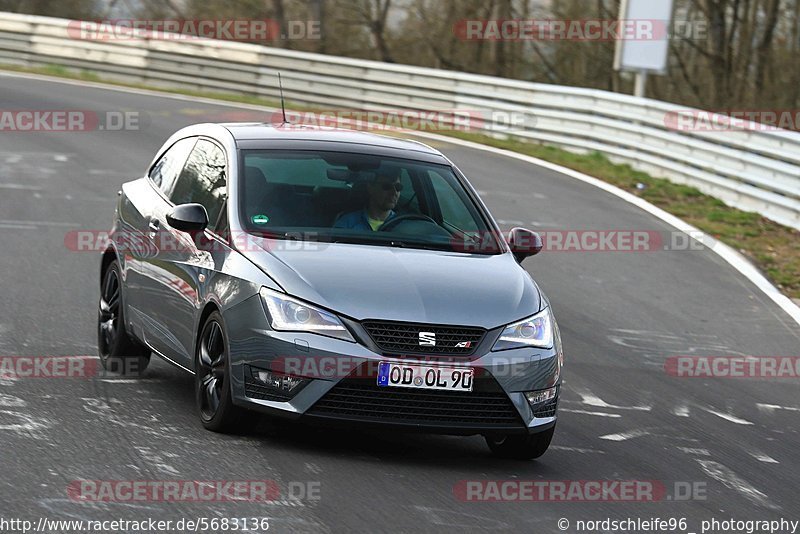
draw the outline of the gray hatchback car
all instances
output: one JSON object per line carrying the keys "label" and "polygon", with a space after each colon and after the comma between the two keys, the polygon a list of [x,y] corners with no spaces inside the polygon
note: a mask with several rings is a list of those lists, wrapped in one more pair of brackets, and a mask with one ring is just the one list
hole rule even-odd
{"label": "gray hatchback car", "polygon": [[542,250],[541,238],[519,227],[504,235],[462,173],[440,152],[417,142],[353,131],[239,123],[194,125],[178,131],[159,150],[144,177],[123,184],[108,244],[102,257],[98,333],[99,356],[108,371],[141,374],[153,353],[194,375],[200,422],[211,431],[232,431],[250,425],[258,413],[335,425],[350,424],[463,435],[482,434],[495,455],[531,459],[546,452],[555,430],[563,357],[559,330],[546,297],[519,263]]}

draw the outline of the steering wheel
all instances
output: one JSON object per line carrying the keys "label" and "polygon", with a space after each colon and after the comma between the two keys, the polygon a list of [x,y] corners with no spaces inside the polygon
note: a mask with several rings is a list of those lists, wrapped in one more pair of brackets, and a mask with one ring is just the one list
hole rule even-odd
{"label": "steering wheel", "polygon": [[387,231],[391,230],[398,225],[406,221],[418,220],[432,223],[439,226],[434,219],[426,215],[417,213],[408,213],[393,218],[383,224],[379,229],[379,231]]}

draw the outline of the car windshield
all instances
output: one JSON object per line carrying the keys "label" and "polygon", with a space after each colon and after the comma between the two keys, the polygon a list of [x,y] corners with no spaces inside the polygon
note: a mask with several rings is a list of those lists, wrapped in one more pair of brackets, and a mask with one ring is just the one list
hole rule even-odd
{"label": "car windshield", "polygon": [[240,215],[248,233],[275,238],[443,250],[470,253],[495,254],[501,250],[481,211],[465,190],[450,166],[370,155],[335,152],[268,150],[243,150],[240,181]]}

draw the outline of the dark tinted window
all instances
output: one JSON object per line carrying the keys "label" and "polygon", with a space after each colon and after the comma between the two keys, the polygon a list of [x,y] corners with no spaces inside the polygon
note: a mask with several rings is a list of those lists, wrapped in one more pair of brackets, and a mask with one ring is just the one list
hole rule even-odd
{"label": "dark tinted window", "polygon": [[213,227],[219,216],[221,209],[226,197],[226,162],[224,151],[215,144],[207,140],[200,139],[192,151],[170,195],[170,200],[175,204],[198,203],[204,206],[208,213],[210,225]]}
{"label": "dark tinted window", "polygon": [[153,167],[148,175],[153,181],[165,194],[169,195],[176,179],[183,167],[189,153],[197,139],[193,137],[178,141],[170,147]]}

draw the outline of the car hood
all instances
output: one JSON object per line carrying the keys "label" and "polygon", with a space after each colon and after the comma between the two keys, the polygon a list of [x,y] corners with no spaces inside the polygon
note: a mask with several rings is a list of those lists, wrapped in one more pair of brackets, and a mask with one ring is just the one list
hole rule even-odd
{"label": "car hood", "polygon": [[[492,255],[476,255],[437,251],[345,244],[286,242],[259,239],[259,244],[242,252],[274,280],[289,294],[357,320],[377,319],[435,324],[478,326],[489,329],[511,323],[537,312],[541,304],[541,295],[536,285],[510,254]],[[297,250],[290,250],[295,243]]]}

